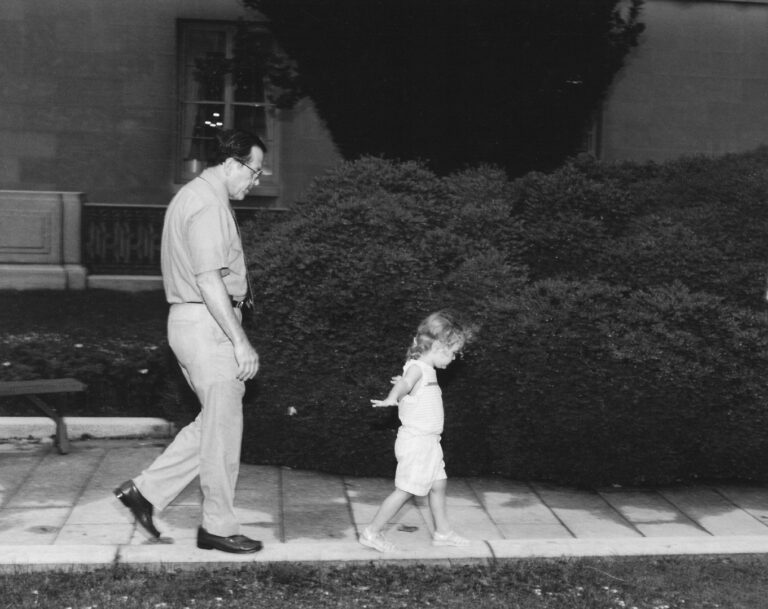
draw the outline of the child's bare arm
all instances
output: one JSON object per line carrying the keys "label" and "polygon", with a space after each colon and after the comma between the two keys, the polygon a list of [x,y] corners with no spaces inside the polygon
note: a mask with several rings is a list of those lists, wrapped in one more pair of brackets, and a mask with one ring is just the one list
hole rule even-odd
{"label": "child's bare arm", "polygon": [[420,379],[422,375],[421,369],[417,366],[413,365],[408,368],[404,375],[395,382],[387,397],[383,400],[371,400],[373,407],[379,407],[396,406],[401,398],[409,393]]}

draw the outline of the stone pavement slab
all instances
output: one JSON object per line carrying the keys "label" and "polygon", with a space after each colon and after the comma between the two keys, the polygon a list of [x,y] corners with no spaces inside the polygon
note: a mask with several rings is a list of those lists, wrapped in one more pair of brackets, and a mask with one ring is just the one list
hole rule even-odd
{"label": "stone pavement slab", "polygon": [[44,467],[39,466],[30,472],[7,503],[7,508],[73,507],[81,495],[83,490],[92,477],[104,457],[106,449],[89,449],[71,452],[73,454],[61,455],[49,454],[46,458]]}
{"label": "stone pavement slab", "polygon": [[372,520],[382,501],[393,489],[392,478],[353,478],[276,466],[242,465],[235,506],[244,534],[264,541],[264,550],[254,555],[237,555],[196,549],[195,539],[200,515],[201,491],[195,481],[155,520],[164,537],[161,544],[148,539],[111,491],[117,484],[136,475],[164,449],[167,439],[75,440],[71,454],[61,455],[49,444],[0,444],[0,570],[67,568],[92,568],[116,564],[183,567],[220,566],[254,562],[368,562],[399,561],[460,563],[540,556],[642,555],[768,552],[768,485],[705,485],[651,489],[616,488],[585,490],[556,485],[488,477],[450,479],[448,485],[448,514],[456,530],[473,541],[468,548],[440,548],[431,546],[432,520],[426,498],[413,498],[390,522],[386,534],[400,549],[384,555],[357,543],[358,533]]}
{"label": "stone pavement slab", "polygon": [[568,530],[577,538],[604,538],[608,537],[627,538],[639,537],[643,535],[598,493],[594,491],[587,491],[547,484],[533,484],[532,488],[562,524]]}
{"label": "stone pavement slab", "polygon": [[44,457],[44,453],[40,451],[36,453],[21,452],[13,453],[0,453],[0,506],[6,504],[10,498],[25,481],[31,472],[37,467],[39,463]]}
{"label": "stone pavement slab", "polygon": [[44,544],[53,545],[61,529],[66,523],[71,510],[67,507],[49,507],[44,509],[14,508],[5,508],[0,511],[0,547],[19,545],[39,545]]}
{"label": "stone pavement slab", "polygon": [[748,487],[732,485],[717,485],[714,489],[729,501],[743,510],[762,523],[768,525],[768,487]]}
{"label": "stone pavement slab", "polygon": [[644,537],[708,536],[707,532],[694,521],[680,511],[660,494],[646,490],[612,490],[600,492],[600,496],[640,532]]}
{"label": "stone pavement slab", "polygon": [[721,536],[747,535],[752,536],[763,536],[768,535],[768,527],[713,488],[694,488],[684,488],[664,489],[659,492],[672,504],[712,535]]}
{"label": "stone pavement slab", "polygon": [[[80,438],[149,437],[167,438],[174,434],[174,425],[163,419],[147,417],[65,417],[69,440]],[[56,423],[49,417],[0,416],[0,439],[31,438],[49,438],[56,434]]]}
{"label": "stone pavement slab", "polygon": [[540,524],[553,525],[561,523],[553,512],[529,484],[502,479],[471,479],[468,483],[493,521],[498,524]]}
{"label": "stone pavement slab", "polygon": [[502,479],[486,478],[470,479],[468,483],[503,538],[508,539],[546,539],[571,538],[574,536],[543,501],[529,484]]}
{"label": "stone pavement slab", "polygon": [[[284,538],[285,543],[327,542],[329,540],[341,540],[356,541],[357,534],[351,515],[344,482],[341,477],[306,471],[298,471],[285,468],[280,470],[282,494],[282,511]],[[246,473],[246,479],[250,476]]]}

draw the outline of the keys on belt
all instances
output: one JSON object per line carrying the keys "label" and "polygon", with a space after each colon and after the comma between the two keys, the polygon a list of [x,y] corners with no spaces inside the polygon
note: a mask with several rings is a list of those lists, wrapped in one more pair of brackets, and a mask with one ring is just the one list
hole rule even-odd
{"label": "keys on belt", "polygon": [[231,299],[231,303],[233,307],[241,310],[246,309],[253,309],[253,301],[248,295],[245,299],[238,301],[234,299]]}

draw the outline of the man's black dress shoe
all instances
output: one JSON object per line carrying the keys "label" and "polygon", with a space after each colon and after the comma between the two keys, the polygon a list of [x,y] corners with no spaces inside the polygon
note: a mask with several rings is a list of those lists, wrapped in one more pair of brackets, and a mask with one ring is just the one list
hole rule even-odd
{"label": "man's black dress shoe", "polygon": [[153,511],[153,506],[139,491],[132,480],[128,480],[114,490],[114,494],[125,506],[129,508],[139,524],[154,537],[159,538],[161,535],[155,526],[152,519]]}
{"label": "man's black dress shoe", "polygon": [[198,527],[197,547],[201,549],[215,549],[226,552],[235,553],[252,553],[257,552],[262,549],[262,544],[260,541],[251,539],[243,535],[235,535],[227,537],[217,536],[207,532],[203,527]]}

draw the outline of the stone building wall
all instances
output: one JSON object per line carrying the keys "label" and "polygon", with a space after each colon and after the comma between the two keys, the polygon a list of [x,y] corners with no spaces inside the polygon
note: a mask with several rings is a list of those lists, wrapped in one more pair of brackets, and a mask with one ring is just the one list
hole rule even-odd
{"label": "stone building wall", "polygon": [[751,150],[768,142],[768,0],[736,1],[691,1],[645,0],[641,20],[647,25],[640,44],[629,56],[624,68],[617,76],[603,109],[598,154],[605,160],[663,160],[698,154],[713,155]]}

